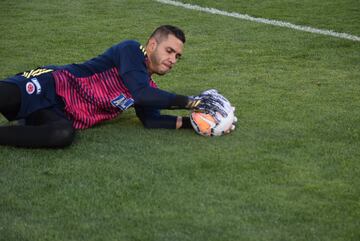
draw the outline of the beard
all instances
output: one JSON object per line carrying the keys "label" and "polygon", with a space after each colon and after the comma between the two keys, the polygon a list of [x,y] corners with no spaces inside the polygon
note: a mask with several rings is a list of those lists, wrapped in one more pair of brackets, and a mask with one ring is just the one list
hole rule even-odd
{"label": "beard", "polygon": [[165,75],[170,70],[163,70],[161,69],[162,63],[158,53],[158,49],[156,48],[153,53],[150,57],[151,64],[153,68],[153,72],[159,75]]}

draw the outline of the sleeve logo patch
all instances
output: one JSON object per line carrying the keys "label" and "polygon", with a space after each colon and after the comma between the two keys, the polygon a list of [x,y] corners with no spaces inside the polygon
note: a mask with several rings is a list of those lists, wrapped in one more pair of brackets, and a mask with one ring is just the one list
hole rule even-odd
{"label": "sleeve logo patch", "polygon": [[134,101],[132,98],[126,98],[122,93],[121,95],[117,97],[112,100],[111,99],[111,104],[115,107],[119,108],[120,110],[124,111],[133,105]]}

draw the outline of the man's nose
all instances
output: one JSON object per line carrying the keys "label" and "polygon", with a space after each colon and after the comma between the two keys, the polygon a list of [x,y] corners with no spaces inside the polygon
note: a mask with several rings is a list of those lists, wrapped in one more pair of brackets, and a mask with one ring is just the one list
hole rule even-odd
{"label": "man's nose", "polygon": [[170,60],[172,64],[174,64],[178,61],[177,60],[175,53],[173,56],[172,54]]}

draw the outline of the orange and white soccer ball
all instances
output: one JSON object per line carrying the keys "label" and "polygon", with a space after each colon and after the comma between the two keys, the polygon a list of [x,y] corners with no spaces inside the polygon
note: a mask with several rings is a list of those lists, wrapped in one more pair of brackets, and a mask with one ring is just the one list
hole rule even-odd
{"label": "orange and white soccer ball", "polygon": [[215,118],[215,117],[210,114],[199,112],[192,112],[190,116],[190,120],[193,127],[195,131],[199,134],[203,136],[220,136],[231,130],[235,127],[232,123],[236,122],[236,118],[234,115],[234,111],[229,111],[227,117],[222,117],[219,113],[215,114],[218,116],[216,116],[219,121],[218,123]]}

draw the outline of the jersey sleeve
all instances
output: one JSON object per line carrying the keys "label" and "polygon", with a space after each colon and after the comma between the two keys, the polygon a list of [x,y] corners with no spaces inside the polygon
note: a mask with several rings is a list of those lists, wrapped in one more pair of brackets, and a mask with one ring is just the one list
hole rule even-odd
{"label": "jersey sleeve", "polygon": [[170,109],[174,100],[176,96],[175,94],[156,88],[150,86],[149,83],[144,83],[143,78],[146,78],[146,76],[142,76],[142,73],[133,71],[126,74],[123,81],[125,85],[129,90],[132,94],[135,104],[146,107],[149,107],[161,109]]}
{"label": "jersey sleeve", "polygon": [[147,107],[139,106],[135,106],[136,115],[140,120],[144,126],[144,127],[149,128],[156,128],[175,129],[176,127],[177,116],[165,115],[161,115],[159,110],[157,109]]}

